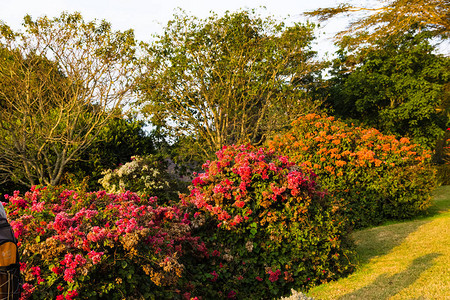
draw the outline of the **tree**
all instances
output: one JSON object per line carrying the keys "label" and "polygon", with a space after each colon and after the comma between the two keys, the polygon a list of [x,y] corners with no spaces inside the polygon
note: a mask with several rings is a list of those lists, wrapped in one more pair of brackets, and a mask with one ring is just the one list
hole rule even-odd
{"label": "tree", "polygon": [[77,159],[69,164],[66,169],[66,173],[70,179],[81,180],[89,177],[88,184],[89,190],[96,190],[102,187],[97,181],[103,176],[102,172],[111,169],[115,169],[120,165],[129,162],[134,155],[144,156],[155,152],[153,137],[144,131],[145,122],[138,120],[133,116],[127,117],[116,117],[110,120],[106,126],[101,129],[98,135],[86,151],[80,154]]}
{"label": "tree", "polygon": [[155,42],[145,47],[146,54],[145,66],[140,87],[142,111],[151,118],[153,124],[163,127],[178,141],[187,141],[190,149],[194,149],[196,153],[207,157],[227,144],[248,142],[261,143],[267,136],[281,128],[300,115],[313,110],[318,106],[317,101],[308,96],[308,91],[314,88],[313,82],[321,65],[313,60],[315,53],[310,48],[310,44],[313,39],[313,25],[295,24],[289,27],[270,18],[262,18],[253,11],[241,11],[233,13],[228,12],[222,17],[213,14],[207,19],[199,19],[182,14],[174,16],[174,20],[169,22],[163,35],[157,37]]}
{"label": "tree", "polygon": [[332,107],[337,115],[349,119],[356,119],[367,125],[389,133],[412,137],[417,142],[433,150],[438,139],[442,137],[450,119],[450,108],[448,104],[448,85],[450,77],[450,58],[440,55],[434,54],[434,47],[430,45],[426,31],[419,34],[411,30],[408,34],[397,35],[395,42],[393,38],[388,42],[379,40],[376,50],[367,50],[354,57],[346,57],[344,49],[340,50],[340,57],[334,63],[333,76],[330,80],[331,92],[327,101]]}
{"label": "tree", "polygon": [[54,185],[59,182],[66,166],[91,144],[100,130],[120,109],[121,104],[129,97],[134,86],[135,56],[135,42],[132,30],[121,32],[112,32],[110,24],[104,21],[97,24],[95,21],[85,22],[79,13],[70,14],[64,13],[59,17],[51,20],[45,17],[33,21],[29,15],[24,18],[25,32],[13,32],[5,23],[0,26],[0,49],[1,53],[0,70],[0,106],[2,117],[0,121],[0,170],[2,178],[28,185],[40,184]]}
{"label": "tree", "polygon": [[353,46],[362,45],[368,43],[373,45],[374,41],[385,39],[391,36],[395,36],[409,30],[412,26],[416,26],[432,33],[434,36],[446,39],[450,37],[450,0],[378,0],[377,3],[383,2],[382,6],[362,7],[353,6],[347,3],[339,5],[335,7],[323,8],[313,11],[305,13],[306,15],[318,17],[321,22],[341,14],[348,14],[360,12],[364,12],[368,13],[350,23],[347,29],[338,33],[337,37],[338,41],[341,45]]}

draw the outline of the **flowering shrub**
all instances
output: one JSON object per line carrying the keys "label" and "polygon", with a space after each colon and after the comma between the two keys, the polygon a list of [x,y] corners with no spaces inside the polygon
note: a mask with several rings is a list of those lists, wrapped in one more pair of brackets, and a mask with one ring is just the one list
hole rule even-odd
{"label": "flowering shrub", "polygon": [[203,165],[205,173],[200,174],[193,180],[190,194],[181,196],[183,203],[191,206],[194,217],[191,225],[195,234],[200,236],[205,243],[210,257],[191,261],[189,267],[196,294],[208,299],[218,298],[265,299],[289,294],[292,288],[304,288],[339,277],[353,268],[348,258],[351,253],[345,239],[345,224],[334,216],[339,207],[330,202],[330,198],[317,186],[315,173],[300,169],[284,157],[278,156],[264,148],[256,149],[250,146],[229,146],[217,152],[217,160],[208,162]]}
{"label": "flowering shrub", "polygon": [[156,155],[148,155],[143,157],[137,156],[133,156],[131,162],[124,164],[113,170],[108,169],[101,173],[105,176],[98,181],[107,192],[114,193],[124,192],[128,190],[143,195],[157,196],[161,204],[174,199],[178,199],[178,190],[183,189],[182,185],[167,172],[167,162]]}
{"label": "flowering shrub", "polygon": [[276,136],[273,140],[268,142],[269,148],[288,156],[301,166],[318,174],[321,183],[344,207],[343,211],[351,220],[356,227],[361,227],[379,223],[384,220],[408,218],[424,211],[430,204],[431,192],[435,186],[435,175],[433,169],[428,165],[431,154],[416,144],[411,143],[409,139],[405,138],[398,140],[393,136],[384,135],[375,129],[367,129],[349,126],[342,122],[329,117],[310,114],[293,122],[290,131],[283,135]]}
{"label": "flowering shrub", "polygon": [[21,257],[21,270],[25,281],[22,299],[71,299],[75,298],[134,299],[150,298],[169,299],[177,297],[184,291],[185,285],[182,277],[186,269],[180,261],[184,255],[195,256],[207,255],[206,251],[197,238],[191,237],[188,216],[176,207],[162,207],[157,205],[155,196],[145,200],[133,193],[108,194],[103,191],[91,193],[85,193],[55,188],[34,188],[21,197],[17,191],[11,196],[5,195],[6,200],[5,207],[11,224],[19,243],[19,253]]}

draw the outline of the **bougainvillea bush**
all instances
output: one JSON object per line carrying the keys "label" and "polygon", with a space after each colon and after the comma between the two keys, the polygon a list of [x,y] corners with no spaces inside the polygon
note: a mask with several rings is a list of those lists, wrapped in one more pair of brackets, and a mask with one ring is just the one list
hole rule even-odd
{"label": "bougainvillea bush", "polygon": [[393,136],[384,135],[374,128],[367,129],[348,125],[332,117],[311,114],[300,118],[292,123],[291,129],[285,134],[277,136],[268,142],[269,148],[288,156],[304,168],[314,171],[318,176],[320,182],[337,200],[341,201],[344,209],[340,211],[345,213],[356,227],[361,227],[378,224],[384,220],[409,218],[423,212],[429,207],[431,199],[431,192],[436,184],[434,171],[429,164],[431,154],[416,144],[411,143],[408,138],[402,138],[398,140]]}
{"label": "bougainvillea bush", "polygon": [[203,165],[204,173],[198,175],[193,181],[190,194],[181,196],[183,203],[190,205],[195,217],[191,224],[194,233],[202,238],[209,252],[209,257],[194,261],[188,266],[196,294],[206,299],[223,298],[252,299],[267,299],[289,294],[292,288],[304,288],[334,279],[352,270],[350,243],[346,241],[346,224],[334,216],[339,209],[316,183],[316,174],[297,167],[286,158],[264,148],[256,149],[250,146],[227,146],[217,153],[217,160],[209,161]]}
{"label": "bougainvillea bush", "polygon": [[4,204],[11,224],[19,243],[19,252],[21,259],[21,270],[25,280],[22,299],[160,299],[168,299],[181,298],[183,293],[189,292],[189,287],[183,280],[183,275],[186,271],[180,260],[186,255],[193,257],[207,255],[205,247],[197,238],[191,237],[188,216],[176,207],[158,207],[156,198],[145,199],[129,192],[114,194],[108,194],[103,191],[90,193],[56,188],[34,188],[21,197],[17,191],[11,196],[4,196],[8,202]]}

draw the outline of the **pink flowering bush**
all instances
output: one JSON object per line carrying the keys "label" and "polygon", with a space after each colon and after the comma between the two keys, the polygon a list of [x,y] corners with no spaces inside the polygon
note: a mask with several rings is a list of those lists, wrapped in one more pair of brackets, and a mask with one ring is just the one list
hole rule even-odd
{"label": "pink flowering bush", "polygon": [[345,239],[347,225],[335,217],[340,208],[323,192],[316,182],[316,175],[312,172],[305,171],[296,166],[286,158],[264,148],[257,149],[250,146],[231,146],[222,148],[217,154],[217,160],[207,162],[203,167],[205,171],[193,180],[190,194],[181,196],[183,204],[191,206],[193,234],[200,236],[205,243],[209,252],[209,257],[187,262],[196,295],[202,296],[206,299],[223,298],[252,299],[266,299],[289,294],[292,289],[307,288],[313,285],[337,278],[351,271],[353,267],[350,246]]}
{"label": "pink flowering bush", "polygon": [[23,196],[16,192],[11,196],[5,195],[7,203],[4,203],[9,219],[19,243],[19,252],[21,259],[21,269],[24,279],[22,299],[86,299],[90,298],[111,299],[146,299],[153,298],[166,299],[181,298],[184,293],[189,293],[190,286],[183,276],[186,271],[184,266],[181,262],[184,256],[201,257],[208,254],[203,244],[191,235],[188,216],[178,207],[166,207],[158,206],[156,197],[145,199],[129,192],[114,194],[108,194],[104,191],[88,193],[84,192],[57,188],[33,188]]}

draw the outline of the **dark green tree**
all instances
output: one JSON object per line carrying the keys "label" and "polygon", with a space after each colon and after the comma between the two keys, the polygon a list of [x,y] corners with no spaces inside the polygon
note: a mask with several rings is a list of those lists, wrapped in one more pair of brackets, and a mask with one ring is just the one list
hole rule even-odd
{"label": "dark green tree", "polygon": [[69,164],[66,170],[65,181],[74,180],[78,182],[87,179],[87,183],[89,190],[97,190],[102,187],[97,181],[103,176],[102,172],[109,169],[115,169],[120,165],[129,162],[132,156],[137,155],[141,156],[154,153],[155,149],[153,139],[154,139],[149,133],[144,130],[146,123],[131,116],[129,117],[117,117],[110,120],[106,126],[101,129],[98,135],[86,151],[81,154],[78,159]]}
{"label": "dark green tree", "polygon": [[169,136],[182,145],[184,154],[193,153],[198,156],[209,156],[226,144],[250,142],[257,144],[262,142],[266,137],[289,123],[298,116],[315,110],[319,104],[307,93],[313,89],[321,64],[314,60],[316,54],[310,48],[313,38],[313,26],[297,24],[288,26],[271,18],[263,18],[253,11],[239,11],[234,13],[226,13],[220,17],[214,14],[206,19],[198,19],[185,14],[175,15],[173,20],[169,22],[163,35],[157,36],[155,42],[145,47],[147,55],[140,88],[142,111],[151,118],[152,123],[164,128]]}
{"label": "dark green tree", "polygon": [[386,41],[379,41],[376,49],[362,49],[355,55],[347,56],[342,48],[339,52],[339,58],[334,61],[333,76],[330,81],[330,96],[326,101],[334,110],[337,115],[344,118],[358,120],[367,125],[389,133],[411,137],[417,142],[431,148],[435,146],[437,140],[442,137],[450,118],[450,108],[448,104],[448,87],[450,76],[450,58],[434,53],[435,48],[429,43],[429,36],[427,32],[418,33],[411,29],[409,33],[390,38]]}

